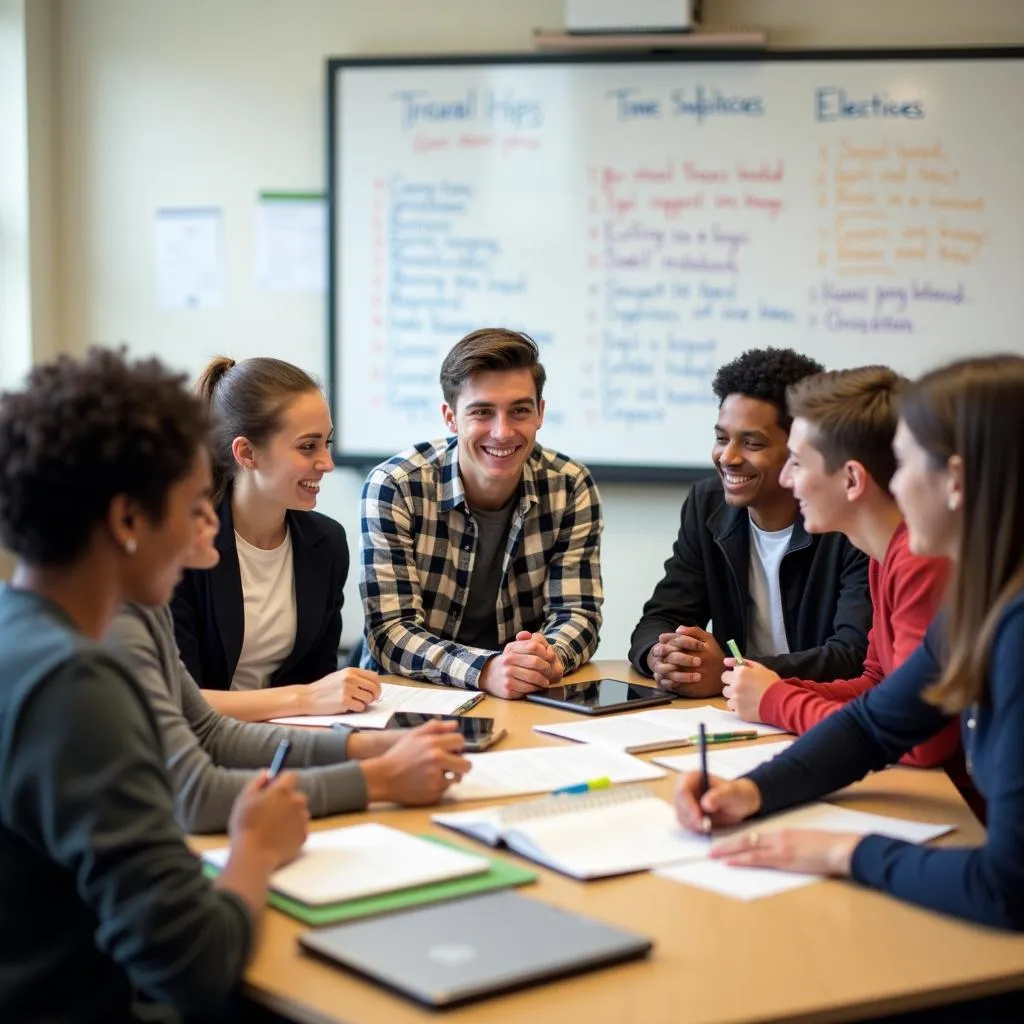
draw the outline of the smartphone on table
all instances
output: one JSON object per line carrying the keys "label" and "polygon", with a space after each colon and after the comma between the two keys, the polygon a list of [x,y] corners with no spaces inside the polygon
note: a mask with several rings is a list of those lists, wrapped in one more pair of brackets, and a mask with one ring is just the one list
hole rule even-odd
{"label": "smartphone on table", "polygon": [[389,728],[414,728],[430,720],[453,721],[458,722],[458,730],[465,739],[464,752],[478,752],[483,751],[494,745],[506,735],[506,729],[495,730],[495,719],[487,717],[467,717],[450,715],[395,711],[388,723]]}

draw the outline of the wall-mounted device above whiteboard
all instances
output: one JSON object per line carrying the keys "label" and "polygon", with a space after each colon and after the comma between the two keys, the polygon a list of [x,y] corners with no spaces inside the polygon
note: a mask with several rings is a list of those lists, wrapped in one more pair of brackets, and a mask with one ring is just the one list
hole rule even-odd
{"label": "wall-mounted device above whiteboard", "polygon": [[602,470],[636,478],[664,477],[708,464],[716,406],[710,385],[716,367],[752,346],[793,346],[835,368],[881,361],[911,374],[963,354],[1024,349],[1024,133],[1020,132],[1024,50],[977,53],[773,53],[765,58],[474,57],[439,60],[331,60],[328,67],[330,242],[329,344],[337,452],[342,463],[365,463],[442,433],[438,373],[444,353],[465,333],[489,324],[525,330],[537,340],[548,372],[547,417],[538,439]]}

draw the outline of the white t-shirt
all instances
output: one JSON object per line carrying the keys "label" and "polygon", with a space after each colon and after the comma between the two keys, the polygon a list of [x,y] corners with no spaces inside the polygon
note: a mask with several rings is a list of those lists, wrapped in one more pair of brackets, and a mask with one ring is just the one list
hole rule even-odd
{"label": "white t-shirt", "polygon": [[750,520],[750,563],[749,590],[752,606],[745,655],[753,659],[773,655],[790,653],[785,629],[779,577],[779,569],[793,533],[793,524],[781,531],[769,532],[763,531]]}
{"label": "white t-shirt", "polygon": [[272,674],[286,659],[294,647],[297,619],[291,535],[286,530],[285,540],[276,548],[267,550],[253,546],[235,532],[244,606],[244,633],[240,656],[231,684],[232,690],[253,690],[265,688]]}

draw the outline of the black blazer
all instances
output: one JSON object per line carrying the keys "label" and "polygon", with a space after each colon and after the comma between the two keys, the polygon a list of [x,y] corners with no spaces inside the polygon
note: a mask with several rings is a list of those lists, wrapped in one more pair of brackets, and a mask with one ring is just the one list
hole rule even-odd
{"label": "black blazer", "polygon": [[[342,621],[343,590],[349,568],[349,555],[344,531],[339,523],[320,513],[288,511],[286,516],[292,544],[297,616],[296,638],[292,652],[271,677],[270,686],[313,682],[336,669]],[[244,605],[229,493],[219,506],[220,528],[215,544],[220,553],[220,563],[212,570],[187,570],[172,599],[172,610],[178,647],[186,667],[202,688],[228,690],[240,657],[244,632]]]}
{"label": "black blazer", "polygon": [[[721,481],[716,477],[695,483],[683,504],[680,529],[663,577],[646,606],[631,639],[630,661],[643,675],[652,675],[645,659],[661,633],[674,631],[678,625],[695,625],[705,629],[711,620],[713,635],[724,652],[728,638],[734,638],[742,651],[746,646],[749,603],[749,512],[726,503]],[[839,533],[808,535],[798,514],[790,543],[779,568],[784,620],[791,653],[758,659],[781,676],[827,681],[857,677],[862,671],[873,610],[868,585],[868,558]]]}

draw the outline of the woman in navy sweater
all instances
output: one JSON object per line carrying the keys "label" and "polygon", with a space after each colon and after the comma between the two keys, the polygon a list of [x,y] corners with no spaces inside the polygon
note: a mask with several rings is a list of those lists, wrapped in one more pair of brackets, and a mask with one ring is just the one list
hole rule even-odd
{"label": "woman in navy sweater", "polygon": [[723,825],[819,798],[892,763],[959,716],[969,773],[987,801],[988,838],[983,847],[932,849],[878,836],[863,837],[806,831],[746,834],[722,845],[716,854],[737,865],[766,866],[851,878],[907,901],[979,923],[1024,931],[1024,406],[1024,358],[1002,356],[962,361],[923,376],[903,397],[894,447],[899,468],[890,486],[906,520],[914,554],[949,557],[955,565],[945,612],[932,624],[920,648],[882,684],[811,730],[782,755],[735,782],[716,779],[699,803],[699,775],[682,777],[675,799],[680,822],[698,830],[705,815]]}

